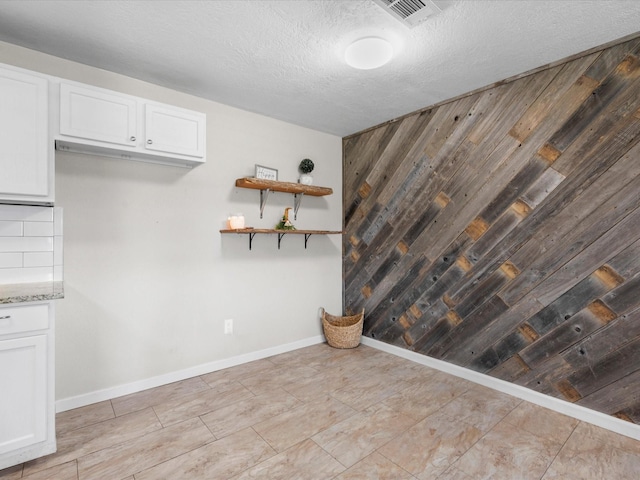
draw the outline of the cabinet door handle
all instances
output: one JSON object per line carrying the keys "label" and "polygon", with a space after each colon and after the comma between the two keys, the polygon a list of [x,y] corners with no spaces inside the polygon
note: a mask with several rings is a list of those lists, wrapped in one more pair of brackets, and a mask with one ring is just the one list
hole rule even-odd
{"label": "cabinet door handle", "polygon": [[147,142],[147,144],[151,144],[154,142],[150,139],[148,139]]}
{"label": "cabinet door handle", "polygon": [[8,316],[4,316],[0,317],[0,320],[10,319],[11,317],[11,315],[6,315]]}
{"label": "cabinet door handle", "polygon": [[134,142],[136,141],[136,137],[135,136],[131,136],[130,139],[130,141]]}

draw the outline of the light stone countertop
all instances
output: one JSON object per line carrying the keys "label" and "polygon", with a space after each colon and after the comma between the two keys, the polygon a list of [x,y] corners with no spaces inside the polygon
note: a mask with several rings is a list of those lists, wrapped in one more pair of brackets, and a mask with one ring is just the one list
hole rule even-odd
{"label": "light stone countertop", "polygon": [[12,284],[0,285],[0,304],[6,304],[27,302],[44,301],[59,299],[64,298],[64,289],[63,282],[44,282],[34,283]]}

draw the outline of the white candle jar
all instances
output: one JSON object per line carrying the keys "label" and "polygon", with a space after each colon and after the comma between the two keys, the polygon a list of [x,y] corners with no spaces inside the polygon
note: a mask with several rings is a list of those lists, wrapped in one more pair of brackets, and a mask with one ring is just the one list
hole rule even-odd
{"label": "white candle jar", "polygon": [[239,214],[235,214],[228,217],[229,228],[232,229],[243,229],[245,226],[245,219],[243,214],[241,213],[237,213]]}

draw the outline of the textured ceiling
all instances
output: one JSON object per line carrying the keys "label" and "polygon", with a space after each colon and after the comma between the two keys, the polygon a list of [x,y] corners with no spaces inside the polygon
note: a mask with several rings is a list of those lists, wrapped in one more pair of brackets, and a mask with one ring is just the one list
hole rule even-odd
{"label": "textured ceiling", "polygon": [[[223,1],[64,1],[0,0],[0,40],[115,72],[325,132],[345,136],[402,115],[635,32],[640,29],[640,0],[510,0],[494,1],[472,0],[435,0],[444,11],[410,30],[369,0]],[[342,53],[351,40],[372,35],[385,37],[393,43],[398,55],[384,67],[367,71],[353,70],[344,63]]]}

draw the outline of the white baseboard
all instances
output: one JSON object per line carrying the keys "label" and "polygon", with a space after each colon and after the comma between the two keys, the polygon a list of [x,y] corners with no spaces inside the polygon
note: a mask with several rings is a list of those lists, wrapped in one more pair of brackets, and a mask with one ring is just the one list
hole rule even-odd
{"label": "white baseboard", "polygon": [[363,336],[360,343],[377,349],[450,374],[519,398],[577,419],[635,439],[640,441],[640,426],[594,410],[534,391],[525,387],[515,384],[481,373],[389,344]]}
{"label": "white baseboard", "polygon": [[104,389],[72,397],[56,400],[56,409],[57,413],[133,393],[201,375],[287,352],[325,342],[323,335],[319,335],[294,342],[277,346],[208,363],[138,381]]}

